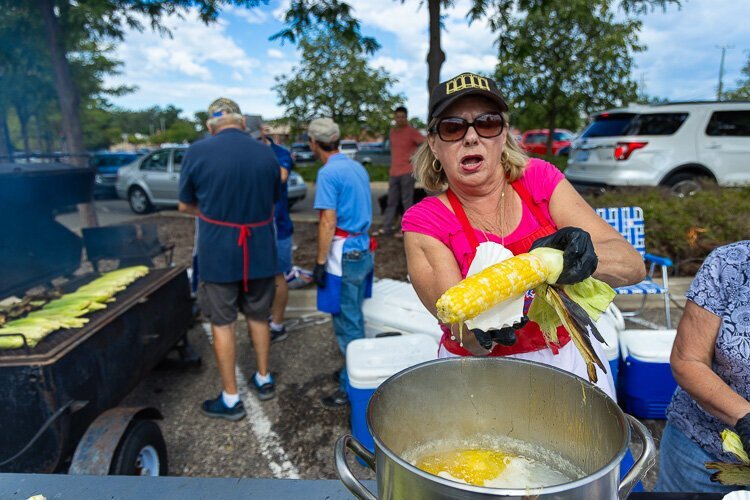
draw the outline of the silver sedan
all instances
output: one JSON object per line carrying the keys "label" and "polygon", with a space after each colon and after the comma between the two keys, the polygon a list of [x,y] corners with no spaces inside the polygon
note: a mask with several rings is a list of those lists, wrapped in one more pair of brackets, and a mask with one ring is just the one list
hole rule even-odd
{"label": "silver sedan", "polygon": [[[188,147],[176,147],[159,149],[138,159],[134,162],[120,169],[115,187],[119,198],[128,200],[131,210],[138,214],[144,214],[152,211],[157,207],[176,207],[178,203],[179,179],[182,161]],[[289,206],[305,198],[307,193],[307,187],[301,176],[292,170],[288,180],[288,192]]]}

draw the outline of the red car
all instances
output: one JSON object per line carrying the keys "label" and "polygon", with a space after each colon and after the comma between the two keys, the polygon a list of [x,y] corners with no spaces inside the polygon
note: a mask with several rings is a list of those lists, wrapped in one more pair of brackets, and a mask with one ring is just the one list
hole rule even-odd
{"label": "red car", "polygon": [[[536,129],[527,131],[522,134],[520,143],[521,147],[528,152],[539,155],[545,155],[547,152],[547,147],[548,129]],[[570,146],[574,133],[568,130],[562,129],[556,129],[553,135],[552,154],[556,154],[562,148]]]}

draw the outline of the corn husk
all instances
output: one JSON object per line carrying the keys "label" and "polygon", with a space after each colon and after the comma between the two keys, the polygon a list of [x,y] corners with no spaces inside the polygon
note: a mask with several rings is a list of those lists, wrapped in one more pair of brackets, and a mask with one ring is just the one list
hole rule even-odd
{"label": "corn husk", "polygon": [[724,485],[733,486],[750,486],[750,460],[742,444],[740,437],[734,432],[728,429],[722,430],[722,447],[725,452],[734,455],[741,463],[706,462],[705,465],[707,469],[718,471],[711,475],[710,480]]}

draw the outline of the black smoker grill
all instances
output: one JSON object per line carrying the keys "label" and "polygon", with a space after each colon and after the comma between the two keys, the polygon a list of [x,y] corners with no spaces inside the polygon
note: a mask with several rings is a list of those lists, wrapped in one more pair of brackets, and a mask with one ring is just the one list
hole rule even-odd
{"label": "black smoker grill", "polygon": [[[151,419],[161,417],[154,408],[115,408],[118,404],[185,334],[193,318],[188,279],[184,268],[170,267],[154,270],[132,284],[104,309],[86,316],[91,320],[83,328],[57,331],[49,335],[33,349],[0,350],[0,472],[65,472],[91,474],[126,473],[166,473],[166,450],[158,427]],[[14,295],[20,297],[31,287],[49,284],[55,278],[70,277],[81,265],[82,239],[55,221],[54,210],[91,200],[93,172],[61,164],[0,164],[0,292],[0,299]],[[142,469],[138,452],[148,447],[164,455],[159,462],[159,471]],[[97,272],[82,277],[72,278],[63,286],[68,292],[97,277]]]}

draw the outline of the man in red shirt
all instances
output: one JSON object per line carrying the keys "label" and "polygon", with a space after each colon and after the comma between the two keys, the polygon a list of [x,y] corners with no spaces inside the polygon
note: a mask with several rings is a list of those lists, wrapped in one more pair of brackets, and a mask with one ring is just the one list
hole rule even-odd
{"label": "man in red shirt", "polygon": [[[394,234],[394,221],[400,200],[404,212],[413,205],[413,201],[415,180],[412,175],[413,167],[410,160],[417,148],[425,139],[420,132],[409,124],[407,119],[408,113],[406,107],[400,106],[394,112],[395,126],[390,132],[391,154],[391,164],[389,172],[389,184],[387,206],[385,211],[383,225],[378,234],[388,235]],[[395,237],[402,237],[402,232],[399,230],[395,232]]]}

